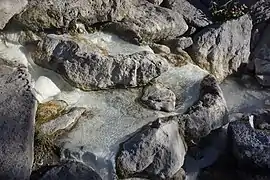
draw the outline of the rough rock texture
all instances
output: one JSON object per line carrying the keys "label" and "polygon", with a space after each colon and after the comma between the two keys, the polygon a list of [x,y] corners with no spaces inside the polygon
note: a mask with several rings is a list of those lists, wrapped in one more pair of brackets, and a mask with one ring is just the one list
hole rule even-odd
{"label": "rough rock texture", "polygon": [[162,0],[147,0],[150,2],[154,4],[159,5],[164,1]]}
{"label": "rough rock texture", "polygon": [[250,12],[253,22],[254,25],[260,23],[268,21],[270,18],[270,1],[266,0],[260,0],[255,3],[255,4],[251,6],[251,14]]}
{"label": "rough rock texture", "polygon": [[141,101],[151,108],[155,110],[160,110],[169,112],[175,110],[175,105],[176,97],[175,95],[170,89],[166,88],[161,85],[157,84],[152,84],[154,85],[147,86],[144,90],[143,94],[141,98]]}
{"label": "rough rock texture", "polygon": [[185,144],[180,133],[180,130],[176,121],[175,122],[172,116],[168,118],[159,119],[145,126],[138,132],[120,146],[119,152],[116,158],[116,166],[118,174],[120,178],[137,177],[141,177],[153,179],[167,179],[171,178],[174,174],[178,172],[183,164],[186,151]]}
{"label": "rough rock texture", "polygon": [[15,18],[17,22],[30,29],[36,31],[53,29],[54,28],[60,29],[61,28],[68,28],[73,21],[80,21],[87,25],[91,25],[100,22],[104,22],[116,20],[117,21],[122,19],[129,12],[129,8],[131,8],[130,1],[124,0],[115,0],[111,1],[107,0],[96,0],[92,1],[84,0],[77,1],[71,0],[64,1],[52,0],[54,1],[48,0],[41,1],[37,0],[31,0],[26,10],[20,14]]}
{"label": "rough rock texture", "polygon": [[34,127],[33,129],[36,107],[36,102],[31,92],[30,76],[27,71],[23,68],[12,68],[2,65],[0,69],[0,130],[1,134],[0,137],[0,179],[7,179],[24,180],[29,179],[30,174],[33,160],[33,145]]}
{"label": "rough rock texture", "polygon": [[8,22],[15,14],[19,13],[25,8],[28,3],[28,1],[26,0],[1,0],[0,3],[0,19],[1,17],[0,25],[0,29],[3,29]]}
{"label": "rough rock texture", "polygon": [[189,47],[193,44],[193,41],[191,37],[179,37],[181,38],[177,38],[170,40],[168,40],[161,43],[163,43],[168,46],[169,46],[172,51],[173,52],[175,53],[182,52],[180,51]]}
{"label": "rough rock texture", "polygon": [[72,108],[70,111],[63,115],[55,119],[54,119],[42,124],[40,127],[40,131],[45,134],[51,135],[57,132],[64,130],[70,130],[75,124],[80,117],[85,111],[85,108]]}
{"label": "rough rock texture", "polygon": [[209,27],[196,34],[193,40],[194,42],[189,52],[195,63],[215,75],[220,82],[230,74],[237,70],[241,63],[247,62],[249,55],[251,31],[252,27],[252,23],[248,15],[245,15],[235,20],[228,21],[219,26],[215,25]]}
{"label": "rough rock texture", "polygon": [[171,53],[170,48],[164,45],[154,43],[153,42],[150,46],[153,51],[157,54],[163,53],[168,54],[170,54]]}
{"label": "rough rock texture", "polygon": [[248,120],[249,120],[248,116],[244,116],[241,120],[235,121],[229,124],[228,130],[228,134],[231,146],[231,149],[239,164],[246,168],[256,168],[260,169],[269,170],[270,166],[270,138],[269,129],[261,129],[262,122],[270,123],[269,119],[270,115],[270,110],[262,110],[253,114],[254,116],[254,121],[255,129],[252,128]]}
{"label": "rough rock texture", "polygon": [[208,75],[202,80],[200,90],[200,96],[198,101],[194,105],[190,107],[180,120],[181,122],[185,122],[185,132],[186,140],[195,142],[201,138],[209,134],[212,130],[217,129],[228,123],[227,111],[227,107],[226,102],[223,96],[223,94],[216,80],[212,75]]}
{"label": "rough rock texture", "polygon": [[268,25],[265,30],[263,34],[260,39],[260,41],[257,46],[254,52],[253,51],[253,56],[251,60],[252,65],[253,63],[255,73],[258,80],[260,84],[266,86],[270,86],[270,39],[269,37],[270,25]]}
{"label": "rough rock texture", "polygon": [[212,24],[212,23],[209,12],[203,4],[199,1],[178,0],[165,0],[163,4],[164,4],[164,6],[169,8],[175,11],[184,16],[184,18],[188,24],[194,27],[204,27],[209,25]]}
{"label": "rough rock texture", "polygon": [[100,176],[94,171],[90,168],[81,163],[77,162],[66,162],[66,163],[54,167],[47,171],[40,180],[50,180],[54,179],[63,180],[102,180]]}
{"label": "rough rock texture", "polygon": [[128,55],[119,54],[114,56],[109,55],[105,52],[89,52],[79,47],[79,45],[73,41],[63,40],[47,37],[40,45],[40,47],[32,56],[37,64],[55,71],[62,75],[65,79],[73,85],[84,90],[100,89],[104,89],[120,87],[134,87],[146,84],[151,80],[167,70],[168,68],[168,64],[166,60],[160,56],[146,51],[139,52]]}
{"label": "rough rock texture", "polygon": [[143,41],[152,41],[154,42],[166,39],[171,39],[181,35],[185,33],[188,29],[188,27],[182,16],[176,12],[170,10],[159,6],[156,6],[146,1],[139,1],[132,9],[130,12],[130,15],[120,22],[109,23],[104,26],[104,30],[109,31],[115,33],[124,39],[133,43],[137,44]]}

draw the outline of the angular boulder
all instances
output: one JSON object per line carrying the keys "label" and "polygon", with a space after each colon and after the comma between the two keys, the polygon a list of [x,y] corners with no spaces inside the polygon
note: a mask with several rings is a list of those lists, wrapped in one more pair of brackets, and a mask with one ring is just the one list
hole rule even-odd
{"label": "angular boulder", "polygon": [[0,25],[0,29],[3,29],[8,22],[15,14],[19,13],[25,8],[28,3],[28,1],[26,0],[1,0],[0,3],[0,19],[1,17]]}
{"label": "angular boulder", "polygon": [[195,142],[199,140],[209,134],[213,130],[220,128],[228,123],[228,115],[226,102],[223,96],[223,94],[216,80],[212,75],[208,75],[203,79],[201,83],[199,100],[195,104],[191,106],[183,116],[179,118],[180,123],[185,121],[185,137],[188,142]]}
{"label": "angular boulder", "polygon": [[0,179],[25,180],[29,179],[31,172],[33,160],[33,151],[34,129],[34,125],[36,106],[36,102],[34,97],[31,92],[31,83],[30,76],[26,69],[22,68],[12,68],[7,66],[1,65],[0,68],[0,128],[1,132],[0,139],[0,173]]}
{"label": "angular boulder", "polygon": [[219,26],[217,25],[210,26],[206,28],[197,34],[195,36],[193,40],[194,42],[189,52],[196,64],[212,73],[220,82],[229,75],[236,71],[242,63],[248,62],[250,51],[250,42],[252,26],[252,21],[248,15],[245,15],[237,19],[228,21]]}
{"label": "angular boulder", "polygon": [[260,111],[253,113],[249,115],[245,115],[239,120],[233,122],[229,124],[228,131],[228,135],[230,144],[230,148],[237,160],[240,165],[245,168],[253,168],[253,169],[269,171],[270,165],[270,136],[269,132],[270,128],[270,123],[269,119],[270,115],[270,110],[260,110]]}
{"label": "angular boulder", "polygon": [[84,49],[87,47],[80,47],[75,41],[67,39],[62,39],[48,36],[44,41],[39,44],[39,48],[32,54],[34,61],[41,66],[54,70],[64,77],[67,81],[76,87],[86,90],[90,90],[105,89],[121,87],[135,87],[144,85],[151,81],[152,79],[158,77],[163,72],[167,71],[168,67],[168,64],[166,60],[160,56],[147,51],[142,51],[129,54],[122,54],[110,55],[106,49],[100,48],[99,45],[87,45],[89,49]]}
{"label": "angular boulder", "polygon": [[66,163],[53,167],[44,174],[40,179],[41,180],[49,180],[53,179],[64,180],[102,180],[100,176],[93,170],[89,167],[88,167],[83,164],[79,162],[66,162]]}
{"label": "angular boulder", "polygon": [[120,145],[120,149],[116,158],[116,164],[117,172],[120,178],[126,178],[137,177],[155,179],[168,179],[173,177],[180,169],[184,162],[184,158],[186,151],[186,147],[177,122],[173,116],[168,118],[161,118],[145,126],[139,131],[135,134],[129,139]]}

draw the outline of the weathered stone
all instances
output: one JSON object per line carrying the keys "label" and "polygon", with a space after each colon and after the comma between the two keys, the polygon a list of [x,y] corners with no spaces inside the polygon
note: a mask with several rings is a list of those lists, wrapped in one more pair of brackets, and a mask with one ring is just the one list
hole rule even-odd
{"label": "weathered stone", "polygon": [[193,41],[191,37],[179,37],[181,38],[177,38],[170,40],[168,40],[161,43],[163,43],[168,46],[169,46],[172,51],[172,52],[176,53],[180,52],[184,49],[188,48],[189,47],[193,44]]}
{"label": "weathered stone", "polygon": [[147,0],[150,2],[156,5],[160,5],[163,1],[164,0]]}
{"label": "weathered stone", "polygon": [[3,29],[8,22],[15,14],[19,13],[25,8],[28,3],[28,1],[26,0],[1,0],[0,3],[0,19],[1,17],[0,25],[0,29]]}
{"label": "weathered stone", "polygon": [[157,84],[152,84],[154,85],[147,86],[144,90],[142,98],[141,96],[141,101],[151,108],[155,110],[160,110],[169,112],[175,110],[175,104],[176,98],[174,93],[170,90],[166,88],[161,85]]}
{"label": "weathered stone", "polygon": [[178,123],[172,119],[165,118],[163,119],[158,119],[152,123],[145,126],[138,132],[120,146],[119,152],[116,158],[116,166],[118,174],[121,178],[126,178],[135,176],[138,177],[144,177],[152,179],[168,179],[178,172],[183,164],[186,151],[185,144],[179,131]]}
{"label": "weathered stone", "polygon": [[168,64],[166,60],[160,56],[146,51],[143,51],[127,55],[121,54],[113,56],[103,51],[98,47],[100,46],[93,45],[92,52],[80,47],[78,44],[70,40],[63,40],[52,37],[47,37],[40,45],[40,47],[32,56],[36,63],[44,67],[54,70],[60,74],[69,82],[73,85],[84,90],[102,89],[106,89],[120,87],[135,87],[145,85],[154,78],[158,77],[161,73],[167,71],[168,67]]}
{"label": "weathered stone", "polygon": [[77,162],[67,162],[63,164],[53,167],[44,174],[40,179],[41,180],[49,180],[53,179],[64,180],[90,180],[88,179],[95,180],[102,180],[100,176],[94,171],[90,168],[81,163]]}
{"label": "weathered stone", "polygon": [[270,123],[269,119],[270,115],[269,110],[262,110],[251,114],[254,116],[254,121],[255,129],[250,126],[249,119],[249,115],[244,116],[242,119],[233,122],[229,124],[228,130],[228,134],[230,142],[231,147],[230,147],[239,164],[243,167],[248,168],[254,168],[264,170],[269,170],[270,166],[270,153],[269,155],[270,147],[270,137],[269,130],[258,129],[263,122]]}
{"label": "weathered stone", "polygon": [[130,16],[126,18],[120,22],[115,22],[106,24],[103,29],[107,31],[115,33],[124,39],[133,43],[138,44],[143,41],[150,42],[148,41],[157,42],[166,39],[171,39],[181,35],[185,33],[189,29],[185,21],[181,15],[169,9],[164,8],[159,6],[156,6],[146,1],[139,1],[132,9],[130,12]]}
{"label": "weathered stone", "polygon": [[266,86],[270,86],[270,52],[269,54],[270,46],[270,39],[268,35],[268,33],[270,30],[270,25],[268,25],[265,30],[262,36],[261,35],[260,41],[257,46],[254,52],[253,51],[253,56],[251,60],[254,66],[255,73],[258,80],[260,84]]}
{"label": "weathered stone", "polygon": [[35,116],[36,106],[36,102],[31,92],[30,76],[26,69],[22,68],[13,68],[6,66],[1,65],[0,69],[0,120],[1,118],[0,125],[1,132],[0,139],[0,165],[0,179],[28,180],[30,175],[33,159],[34,120]]}
{"label": "weathered stone", "polygon": [[260,0],[255,3],[255,4],[251,6],[251,13],[250,13],[253,20],[253,23],[254,25],[260,23],[268,21],[270,18],[270,1],[266,0]]}
{"label": "weathered stone", "polygon": [[39,104],[37,109],[36,116],[36,121],[39,123],[46,122],[55,118],[61,115],[68,105],[65,101],[58,100],[53,100],[48,102],[40,104]]}
{"label": "weathered stone", "polygon": [[194,105],[190,107],[180,120],[185,122],[185,132],[186,140],[195,142],[201,138],[209,134],[213,130],[217,129],[227,124],[228,122],[227,106],[221,90],[216,79],[211,75],[207,75],[202,81],[200,87],[200,96],[198,101]]}
{"label": "weathered stone", "polygon": [[80,117],[85,111],[85,108],[72,108],[70,111],[63,115],[57,118],[41,124],[39,128],[42,133],[49,135],[51,135],[57,132],[65,130],[66,131],[70,130],[75,124]]}
{"label": "weathered stone", "polygon": [[178,54],[169,53],[171,54],[161,54],[161,56],[165,58],[169,63],[176,67],[180,67],[185,65],[189,63],[193,63],[192,59],[191,58],[188,53],[183,50],[180,50],[176,53]]}
{"label": "weathered stone", "polygon": [[248,61],[250,45],[250,39],[251,35],[252,23],[248,15],[245,15],[237,19],[228,21],[219,26],[215,25],[209,27],[196,34],[194,38],[194,43],[191,48],[189,52],[193,60],[201,67],[207,70],[214,75],[215,75],[219,82],[221,81],[229,75],[236,71],[242,63],[244,63]]}
{"label": "weathered stone", "polygon": [[75,1],[71,0],[63,1],[54,1],[46,0],[42,1],[36,0],[31,0],[26,10],[21,13],[15,18],[16,22],[21,24],[26,27],[32,30],[37,31],[56,28],[58,29],[63,28],[68,28],[70,24],[74,21],[80,21],[87,25],[91,25],[99,22],[116,21],[122,20],[126,16],[129,11],[129,8],[131,8],[130,1],[124,0],[116,0],[112,1],[104,0],[98,0],[91,1],[85,0]]}
{"label": "weathered stone", "polygon": [[209,12],[203,4],[199,1],[178,0],[177,0],[165,0],[164,6],[173,10],[184,16],[184,18],[189,25],[196,27],[204,27],[209,25],[212,24],[211,17]]}
{"label": "weathered stone", "polygon": [[154,43],[153,42],[150,46],[153,51],[158,54],[162,53],[169,54],[170,54],[170,48],[164,45]]}

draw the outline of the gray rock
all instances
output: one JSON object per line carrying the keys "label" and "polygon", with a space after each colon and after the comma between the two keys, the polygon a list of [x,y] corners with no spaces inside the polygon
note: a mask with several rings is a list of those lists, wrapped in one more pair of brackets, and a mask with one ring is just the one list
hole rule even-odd
{"label": "gray rock", "polygon": [[198,101],[194,105],[190,107],[180,120],[181,122],[185,122],[185,136],[187,141],[193,141],[195,142],[201,138],[209,134],[213,130],[220,128],[228,123],[228,115],[226,102],[223,96],[223,94],[216,80],[212,75],[208,75],[202,80],[200,90],[200,96]]}
{"label": "gray rock", "polygon": [[[146,51],[139,52],[128,55],[119,54],[114,56],[108,54],[106,50],[102,49],[98,52],[94,52],[89,50],[81,48],[78,44],[71,40],[64,40],[48,37],[41,44],[37,51],[32,54],[32,56],[36,63],[44,67],[54,70],[60,74],[69,82],[73,85],[84,90],[102,89],[106,89],[120,87],[135,87],[145,85],[154,78],[158,77],[160,74],[168,69],[168,64],[166,60],[160,56]],[[99,47],[95,45],[94,47]]]}
{"label": "gray rock", "polygon": [[133,43],[138,44],[143,41],[150,42],[157,42],[161,40],[174,38],[183,34],[189,29],[185,21],[181,15],[169,9],[154,5],[146,1],[139,1],[132,9],[132,11],[130,11],[130,15],[120,22],[115,22],[109,23],[104,26],[103,30],[107,31],[112,32],[120,36],[124,39]]}
{"label": "gray rock", "polygon": [[85,111],[87,109],[83,108],[72,108],[70,111],[63,115],[55,119],[49,121],[45,123],[41,124],[40,129],[41,132],[45,134],[51,135],[57,132],[64,130],[66,130],[66,131],[71,129],[80,117]]}
{"label": "gray rock", "polygon": [[163,1],[164,0],[147,0],[150,2],[156,5],[160,5]]}
{"label": "gray rock", "polygon": [[166,88],[161,85],[157,84],[152,84],[154,85],[147,86],[144,90],[142,98],[141,96],[141,101],[151,108],[155,110],[160,110],[169,112],[175,110],[175,105],[176,97],[174,93],[170,90]]}
{"label": "gray rock", "polygon": [[253,51],[253,56],[251,60],[254,66],[255,73],[258,80],[261,85],[266,86],[270,86],[270,52],[269,54],[270,46],[270,39],[268,35],[268,33],[270,29],[270,25],[268,25],[260,39],[260,41],[257,46],[254,52]]}
{"label": "gray rock", "polygon": [[184,16],[184,18],[188,24],[189,25],[196,27],[204,27],[209,25],[212,24],[211,17],[208,9],[199,1],[191,1],[193,2],[186,0],[164,0],[166,1],[165,6],[175,11]]}
{"label": "gray rock", "polygon": [[254,121],[255,129],[252,128],[248,120],[248,114],[241,119],[233,122],[229,124],[228,131],[228,135],[230,142],[230,147],[234,155],[237,159],[239,163],[242,167],[251,168],[256,168],[260,169],[269,170],[270,166],[270,153],[269,155],[270,147],[270,137],[269,130],[264,130],[258,129],[259,125],[264,121],[270,123],[269,119],[270,115],[270,110],[262,110],[251,114],[255,115],[254,116]]}
{"label": "gray rock", "polygon": [[253,22],[253,24],[256,25],[256,24],[268,21],[270,17],[270,1],[266,0],[260,0],[255,3],[255,4],[251,6],[251,14],[250,12]]}
{"label": "gray rock", "polygon": [[0,25],[0,29],[3,29],[8,22],[15,14],[19,13],[25,8],[28,3],[28,1],[26,0],[1,0],[0,3],[0,19],[1,17]]}
{"label": "gray rock", "polygon": [[0,68],[0,117],[0,133],[1,131],[0,140],[0,165],[0,179],[24,180],[29,179],[31,171],[33,160],[33,156],[34,122],[36,107],[36,102],[31,92],[30,76],[25,68],[13,68],[1,65]]}
{"label": "gray rock", "polygon": [[194,42],[189,52],[194,61],[201,67],[207,70],[214,75],[215,75],[219,82],[221,81],[229,75],[236,71],[242,63],[247,63],[250,52],[250,41],[251,35],[252,23],[248,15],[245,15],[237,19],[228,21],[219,26],[215,25],[206,28],[194,36],[193,40]]}
{"label": "gray rock", "polygon": [[120,178],[141,177],[153,179],[168,179],[178,172],[183,164],[186,151],[185,144],[180,133],[178,124],[172,117],[168,118],[158,119],[157,120],[145,126],[138,132],[120,146],[119,152],[116,158],[116,166],[118,174]]}
{"label": "gray rock", "polygon": [[130,1],[124,0],[117,0],[113,1],[103,0],[96,0],[92,1],[84,0],[76,1],[72,0],[62,1],[56,1],[46,0],[42,1],[36,0],[31,0],[26,10],[21,13],[15,18],[16,22],[34,31],[40,31],[48,29],[57,28],[68,28],[73,21],[80,21],[87,25],[91,25],[95,23],[101,22],[112,21],[117,21],[122,20],[123,17],[126,16],[129,11],[129,8],[131,8]]}
{"label": "gray rock", "polygon": [[56,166],[47,171],[40,179],[41,180],[50,180],[54,179],[63,180],[102,180],[100,176],[94,171],[90,168],[81,163],[77,162],[68,162],[61,165]]}
{"label": "gray rock", "polygon": [[153,43],[151,44],[150,45],[151,49],[156,53],[158,54],[162,53],[169,54],[171,53],[170,48],[164,45]]}
{"label": "gray rock", "polygon": [[162,42],[163,43],[168,46],[169,46],[171,50],[175,53],[180,52],[184,49],[185,49],[189,47],[193,44],[193,41],[191,37],[179,37],[181,38],[177,38],[170,40]]}

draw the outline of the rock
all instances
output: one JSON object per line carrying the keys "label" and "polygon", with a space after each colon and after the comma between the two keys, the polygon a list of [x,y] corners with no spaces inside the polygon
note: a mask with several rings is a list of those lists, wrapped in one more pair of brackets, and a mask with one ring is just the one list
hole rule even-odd
{"label": "rock", "polygon": [[61,115],[64,111],[68,105],[65,101],[57,100],[53,100],[48,102],[40,104],[39,104],[37,109],[36,116],[36,121],[39,122],[45,122],[53,119]]}
{"label": "rock", "polygon": [[186,178],[185,172],[182,168],[169,180],[185,180]]}
{"label": "rock", "polygon": [[114,33],[118,35],[122,38],[132,43],[139,44],[144,41],[149,42],[157,42],[166,39],[171,39],[181,35],[185,33],[189,29],[185,21],[181,15],[169,9],[154,5],[146,1],[140,1],[131,9],[129,17],[124,18],[121,22],[117,22],[107,23],[103,28],[103,30],[108,31]]}
{"label": "rock", "polygon": [[172,54],[174,53],[168,54],[161,54],[161,56],[165,58],[169,63],[176,67],[180,67],[185,65],[189,63],[193,63],[192,59],[191,58],[188,53],[183,50],[178,49],[180,50],[176,53],[178,54]]}
{"label": "rock", "polygon": [[0,29],[3,29],[8,22],[15,14],[19,13],[25,8],[28,3],[28,1],[26,0],[1,0],[0,5],[0,16],[1,20],[0,25]]}
{"label": "rock", "polygon": [[233,122],[229,124],[228,131],[228,135],[230,144],[230,148],[237,160],[239,164],[242,167],[247,169],[254,168],[258,170],[263,170],[268,171],[270,166],[270,156],[269,152],[270,146],[270,138],[269,131],[267,130],[258,129],[260,124],[264,122],[270,123],[269,120],[270,113],[269,110],[260,110],[260,111],[253,113],[254,117],[254,121],[255,129],[253,129],[249,123],[248,118],[249,115],[244,116],[242,119]]}
{"label": "rock", "polygon": [[34,122],[36,107],[36,102],[31,92],[31,82],[29,74],[25,68],[12,68],[7,66],[1,65],[0,68],[0,81],[1,87],[0,94],[0,127],[1,131],[0,140],[0,165],[1,163],[0,170],[0,179],[9,179],[24,180],[29,179],[31,171],[33,160],[33,156]]}
{"label": "rock", "polygon": [[34,90],[34,95],[39,102],[44,102],[50,98],[60,93],[61,92],[59,88],[52,82],[52,80],[44,76],[40,76],[35,83]]}
{"label": "rock", "polygon": [[225,125],[229,122],[228,119],[227,107],[226,102],[223,96],[223,94],[216,80],[212,75],[208,75],[202,80],[200,90],[200,96],[198,101],[194,105],[190,107],[180,120],[181,121],[185,122],[185,136],[187,141],[194,142],[207,135],[213,130],[217,129]]}
{"label": "rock", "polygon": [[100,176],[94,171],[90,168],[81,163],[77,162],[67,162],[63,164],[53,167],[44,174],[40,179],[41,180],[49,180],[53,179],[66,180],[90,180],[88,179],[95,180],[102,180]]}
{"label": "rock", "polygon": [[152,179],[168,179],[178,172],[183,164],[186,151],[185,143],[183,140],[179,131],[178,123],[172,119],[168,118],[158,119],[152,123],[145,126],[138,132],[120,146],[119,152],[116,158],[116,166],[118,174],[120,178],[129,178],[134,176],[139,177],[144,177]]}
{"label": "rock", "polygon": [[143,94],[141,98],[141,101],[151,108],[155,110],[161,110],[169,112],[175,110],[175,104],[176,98],[174,93],[170,90],[160,85],[156,84],[148,86],[144,89],[144,90]]}
{"label": "rock", "polygon": [[184,18],[188,24],[192,26],[201,28],[209,25],[212,24],[211,17],[209,13],[209,10],[199,1],[193,1],[191,2],[187,0],[165,0],[165,7],[172,9],[174,11],[175,11],[184,16]]}
{"label": "rock", "polygon": [[[143,51],[127,55],[122,54],[114,55],[115,56],[110,55],[103,49],[98,49],[100,46],[93,45],[92,51],[87,50],[70,40],[63,40],[55,38],[47,37],[44,42],[42,42],[39,49],[31,55],[36,63],[44,67],[54,70],[64,77],[69,83],[84,90],[89,90],[106,89],[120,87],[135,87],[144,85],[164,72],[168,70],[168,64],[166,60],[160,56],[146,51]],[[91,48],[90,44],[88,48]]]}
{"label": "rock", "polygon": [[171,50],[175,53],[181,52],[182,50],[187,48],[191,46],[193,43],[193,41],[191,37],[179,37],[181,38],[177,38],[163,42],[161,42],[165,44],[165,45],[169,46]]}
{"label": "rock", "polygon": [[124,0],[111,1],[103,0],[93,0],[95,1],[82,0],[75,2],[72,0],[68,0],[64,2],[60,1],[54,1],[46,0],[42,1],[36,0],[31,0],[28,6],[25,11],[24,11],[14,18],[14,24],[18,23],[29,29],[33,31],[40,31],[54,29],[67,29],[73,21],[80,21],[89,26],[100,22],[115,21],[119,21],[123,19],[127,14],[131,6],[130,1]]}
{"label": "rock", "polygon": [[63,115],[55,119],[49,121],[40,125],[40,131],[45,134],[50,135],[54,134],[57,132],[66,130],[64,131],[66,131],[70,130],[75,124],[80,117],[85,111],[85,108],[72,108],[70,111]]}
{"label": "rock", "polygon": [[150,45],[151,48],[155,53],[160,54],[161,53],[170,54],[170,48],[164,45],[154,43]]}
{"label": "rock", "polygon": [[156,5],[160,5],[163,1],[164,0],[147,0],[150,2]]}
{"label": "rock", "polygon": [[270,74],[269,76],[270,71],[269,66],[270,68],[270,55],[269,51],[270,47],[270,39],[267,34],[267,31],[268,33],[270,29],[270,25],[268,25],[265,30],[263,34],[260,39],[260,41],[255,49],[254,53],[253,51],[253,56],[251,60],[254,66],[254,69],[256,77],[259,83],[264,86],[270,86]]}
{"label": "rock", "polygon": [[229,75],[236,71],[241,64],[247,62],[249,55],[251,31],[252,27],[252,23],[248,15],[245,15],[235,20],[231,20],[226,22],[219,26],[218,25],[214,25],[206,28],[197,34],[195,36],[193,39],[194,43],[189,51],[189,53],[196,64],[203,68],[207,70],[214,75],[215,75],[219,82],[221,81]]}
{"label": "rock", "polygon": [[270,2],[266,0],[260,0],[253,4],[250,9],[251,13],[250,12],[253,22],[254,25],[264,22],[268,21],[270,18]]}

